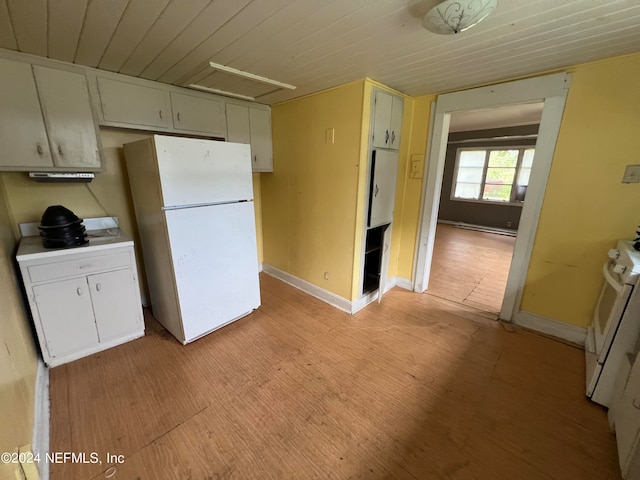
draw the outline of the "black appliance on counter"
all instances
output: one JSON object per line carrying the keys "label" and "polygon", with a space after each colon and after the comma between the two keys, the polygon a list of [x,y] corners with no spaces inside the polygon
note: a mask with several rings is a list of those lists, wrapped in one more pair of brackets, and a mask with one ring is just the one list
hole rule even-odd
{"label": "black appliance on counter", "polygon": [[70,248],[85,245],[88,241],[85,227],[80,219],[70,210],[60,205],[54,205],[47,208],[42,216],[40,226],[39,224],[40,235],[43,239],[43,246],[46,248]]}

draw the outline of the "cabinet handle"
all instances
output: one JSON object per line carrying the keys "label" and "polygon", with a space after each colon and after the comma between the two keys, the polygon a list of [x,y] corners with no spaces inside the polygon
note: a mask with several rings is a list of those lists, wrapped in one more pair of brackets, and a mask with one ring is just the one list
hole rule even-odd
{"label": "cabinet handle", "polygon": [[64,155],[62,147],[59,143],[58,146],[58,152],[60,156],[63,156]]}
{"label": "cabinet handle", "polygon": [[100,292],[101,290],[101,285],[102,284],[98,283],[96,285],[96,291]]}
{"label": "cabinet handle", "polygon": [[385,137],[385,143],[386,145],[389,141],[389,132],[390,131],[386,130]]}
{"label": "cabinet handle", "polygon": [[180,114],[180,112],[178,112],[177,115],[177,120],[180,121],[181,121]]}
{"label": "cabinet handle", "polygon": [[82,288],[78,287],[77,290],[77,294],[78,296],[82,296],[83,292],[82,293]]}
{"label": "cabinet handle", "polygon": [[85,269],[94,267],[96,265],[93,263],[89,263],[87,264],[83,264],[78,267],[80,269]]}
{"label": "cabinet handle", "polygon": [[640,409],[640,397],[635,397],[632,403],[633,407],[637,409]]}
{"label": "cabinet handle", "polygon": [[394,144],[395,142],[395,131],[392,131],[391,140],[391,144]]}
{"label": "cabinet handle", "polygon": [[43,149],[41,145],[37,144],[37,148],[36,148],[38,155],[43,155]]}
{"label": "cabinet handle", "polygon": [[377,197],[377,195],[379,191],[378,185],[376,184],[375,186],[374,197]]}
{"label": "cabinet handle", "polygon": [[254,155],[254,162],[257,162],[257,155]]}
{"label": "cabinet handle", "polygon": [[159,110],[159,115],[160,119],[163,119],[163,115],[162,110]]}

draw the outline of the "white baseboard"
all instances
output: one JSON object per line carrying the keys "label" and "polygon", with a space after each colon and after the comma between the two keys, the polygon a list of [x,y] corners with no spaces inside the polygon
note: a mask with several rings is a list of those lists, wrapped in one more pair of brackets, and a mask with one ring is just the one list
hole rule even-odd
{"label": "white baseboard", "polygon": [[519,311],[513,317],[513,323],[520,326],[580,345],[584,347],[587,334],[587,329],[544,317],[524,311]]}
{"label": "white baseboard", "polygon": [[400,277],[394,277],[394,286],[408,290],[413,291],[413,285],[411,280],[409,279],[404,278]]}
{"label": "white baseboard", "polygon": [[350,313],[354,314],[361,310],[368,305],[378,299],[378,292],[377,290],[373,292],[365,295],[357,299],[352,302],[351,311]]}
{"label": "white baseboard", "polygon": [[288,284],[341,310],[348,313],[352,314],[352,302],[307,281],[267,264],[263,264],[263,272],[272,276]]}
{"label": "white baseboard", "polygon": [[[50,427],[50,406],[49,383],[49,370],[40,358],[37,366],[34,405],[34,422],[32,442],[31,448],[34,455],[38,455],[42,459],[46,458],[46,455],[49,451]],[[49,480],[49,464],[45,461],[41,461],[37,465],[40,480]]]}

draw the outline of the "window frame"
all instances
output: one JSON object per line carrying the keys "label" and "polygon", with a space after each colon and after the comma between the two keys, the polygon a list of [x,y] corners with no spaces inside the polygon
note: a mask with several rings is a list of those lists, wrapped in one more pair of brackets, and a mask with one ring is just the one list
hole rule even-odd
{"label": "window frame", "polygon": [[[519,207],[523,207],[524,201],[516,201],[515,198],[517,183],[525,151],[530,149],[534,149],[534,161],[535,159],[535,145],[527,145],[515,144],[513,145],[506,145],[486,147],[478,146],[461,146],[456,148],[456,155],[450,193],[450,200],[454,201],[496,205],[506,205]],[[490,155],[491,151],[503,151],[505,150],[517,150],[519,151],[515,169],[515,173],[510,196],[510,200],[505,202],[493,200],[486,200],[481,198],[486,184],[486,179]],[[459,167],[459,160],[462,151],[480,151],[485,150],[485,158],[483,167],[482,178],[480,185],[480,199],[469,199],[459,198],[455,196]]]}

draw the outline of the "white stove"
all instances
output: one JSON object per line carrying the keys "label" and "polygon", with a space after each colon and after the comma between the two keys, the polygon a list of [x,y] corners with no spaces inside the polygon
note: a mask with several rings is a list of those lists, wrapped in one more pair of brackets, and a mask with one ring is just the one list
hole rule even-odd
{"label": "white stove", "polygon": [[640,333],[640,287],[636,287],[640,274],[640,253],[633,248],[633,242],[620,240],[616,247],[608,252],[609,259],[603,266],[604,283],[594,313],[593,322],[589,328],[585,347],[586,365],[586,395],[597,403],[609,407],[613,396],[614,385],[618,371],[626,354],[633,353]]}

